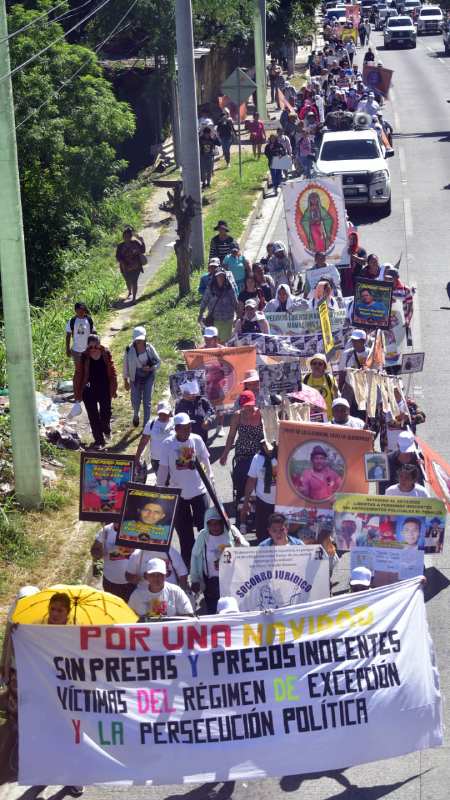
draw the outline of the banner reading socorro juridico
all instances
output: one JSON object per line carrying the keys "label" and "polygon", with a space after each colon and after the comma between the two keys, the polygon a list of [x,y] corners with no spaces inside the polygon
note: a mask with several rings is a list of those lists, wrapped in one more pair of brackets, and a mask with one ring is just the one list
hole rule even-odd
{"label": "banner reading socorro juridico", "polygon": [[107,626],[19,626],[13,634],[19,682],[19,783],[29,785],[66,785],[114,782],[166,784],[254,779],[338,769],[442,745],[443,737],[439,677],[434,663],[420,579],[414,579],[391,586],[283,609],[271,614],[256,612],[147,625]]}

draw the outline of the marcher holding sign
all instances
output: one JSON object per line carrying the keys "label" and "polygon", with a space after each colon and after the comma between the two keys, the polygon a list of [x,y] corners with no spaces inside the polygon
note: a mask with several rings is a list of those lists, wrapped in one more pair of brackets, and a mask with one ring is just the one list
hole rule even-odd
{"label": "marcher holding sign", "polygon": [[160,487],[144,486],[140,484],[128,484],[126,491],[126,495],[116,543],[126,547],[148,549],[159,549],[165,552],[169,549],[180,490]]}
{"label": "marcher holding sign", "polygon": [[89,521],[115,522],[120,520],[126,485],[133,480],[134,458],[127,455],[104,453],[100,455],[89,453],[81,453],[80,472],[80,486],[79,519]]}

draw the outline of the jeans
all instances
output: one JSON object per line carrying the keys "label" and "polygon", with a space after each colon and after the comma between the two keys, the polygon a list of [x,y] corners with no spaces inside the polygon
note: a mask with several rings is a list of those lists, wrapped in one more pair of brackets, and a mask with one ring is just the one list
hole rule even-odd
{"label": "jeans", "polygon": [[249,469],[253,458],[253,454],[248,456],[244,456],[236,457],[232,473],[232,481],[237,503],[245,496],[245,488]]}
{"label": "jeans", "polygon": [[228,165],[230,162],[230,151],[232,143],[232,139],[226,139],[222,138],[221,141],[222,148],[225,161]]}
{"label": "jeans", "polygon": [[136,587],[132,584],[128,583],[122,584],[117,584],[110,581],[103,576],[102,582],[103,586],[103,590],[123,599],[127,604],[132,592]]}
{"label": "jeans", "polygon": [[104,434],[110,434],[111,410],[111,399],[108,386],[101,390],[87,386],[84,390],[82,398],[85,406],[94,440],[96,444],[105,445]]}
{"label": "jeans", "polygon": [[135,415],[139,416],[140,407],[142,401],[144,415],[143,426],[147,423],[151,415],[151,401],[155,374],[152,372],[149,377],[141,379],[137,377],[135,381],[130,383],[130,391],[132,408]]}
{"label": "jeans", "polygon": [[314,158],[311,154],[307,156],[299,156],[300,163],[301,163],[304,175],[306,178],[310,178],[312,173],[312,167],[314,162]]}
{"label": "jeans", "polygon": [[273,188],[277,191],[279,186],[280,186],[282,178],[282,171],[279,169],[274,169],[270,168],[272,183]]}
{"label": "jeans", "polygon": [[188,569],[190,569],[191,555],[195,540],[194,533],[194,525],[200,531],[204,526],[204,520],[205,512],[209,505],[208,497],[205,493],[186,500],[179,495],[175,519],[175,527],[179,538],[181,555]]}

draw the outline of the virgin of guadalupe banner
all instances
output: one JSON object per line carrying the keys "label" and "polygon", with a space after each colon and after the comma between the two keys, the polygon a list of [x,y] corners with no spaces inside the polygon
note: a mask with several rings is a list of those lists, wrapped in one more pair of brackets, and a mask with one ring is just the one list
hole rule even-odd
{"label": "virgin of guadalupe banner", "polygon": [[70,785],[104,783],[159,785],[245,780],[342,769],[443,744],[442,699],[420,578],[389,586],[267,612],[250,612],[147,625],[79,626],[19,625],[13,634],[19,685],[19,783],[23,785]]}
{"label": "virgin of guadalupe banner", "polygon": [[289,246],[295,268],[299,270],[304,270],[313,264],[315,252],[322,252],[326,254],[328,262],[343,265],[349,264],[348,242],[345,207],[341,175],[311,180],[297,179],[282,184],[282,190]]}
{"label": "virgin of guadalupe banner", "polygon": [[262,611],[300,604],[329,597],[330,589],[328,556],[321,545],[293,545],[286,547],[227,548],[222,554],[219,565],[220,595],[235,597],[240,611]]}
{"label": "virgin of guadalupe banner", "polygon": [[166,487],[148,486],[140,484],[129,484],[127,488],[116,544],[125,547],[153,550],[169,551],[178,499],[181,490]]}
{"label": "virgin of guadalupe banner", "polygon": [[432,498],[382,495],[337,494],[334,504],[334,518],[336,545],[339,550],[347,550],[356,547],[380,547],[397,549],[416,550],[431,554],[441,552],[443,548],[446,517],[445,506],[442,501]]}
{"label": "virgin of guadalupe banner", "polygon": [[288,516],[290,523],[301,523],[304,518],[304,509],[312,507],[332,509],[336,493],[348,491],[367,493],[369,485],[365,479],[364,455],[373,450],[373,436],[372,432],[331,425],[298,423],[281,420],[279,434],[278,467],[276,490],[276,509]]}
{"label": "virgin of guadalupe banner", "polygon": [[424,458],[424,466],[427,479],[437,497],[443,501],[446,507],[447,511],[450,511],[450,466],[441,455],[437,453],[431,448],[420,438],[416,437],[417,444]]}
{"label": "virgin of guadalupe banner", "polygon": [[80,470],[80,484],[79,519],[86,521],[100,521],[104,524],[118,521],[120,520],[126,485],[133,480],[134,460],[133,456],[107,453],[97,454],[87,453],[81,453]]}
{"label": "virgin of guadalupe banner", "polygon": [[229,410],[233,408],[236,400],[243,390],[242,382],[247,371],[256,369],[256,350],[254,346],[241,346],[237,347],[230,347],[192,350],[182,352],[189,370],[201,369],[205,370],[205,391],[207,397],[217,410]]}

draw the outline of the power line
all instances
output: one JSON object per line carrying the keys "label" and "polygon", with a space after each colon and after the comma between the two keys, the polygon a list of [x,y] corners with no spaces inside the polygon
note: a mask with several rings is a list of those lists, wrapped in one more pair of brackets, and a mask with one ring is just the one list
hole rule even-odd
{"label": "power line", "polygon": [[[28,114],[16,127],[16,131],[32,117],[34,116],[53,99],[58,96],[60,92],[76,78],[84,68],[91,61],[91,57],[88,57],[72,75],[63,82],[59,88],[55,90],[52,94],[35,109]],[[105,39],[95,47],[93,52],[98,53],[111,39],[118,31],[119,28],[130,13],[139,0],[134,0],[131,4],[120,20],[116,24]]]}
{"label": "power line", "polygon": [[25,31],[34,25],[38,22],[46,17],[51,13],[63,5],[67,5],[67,0],[62,0],[62,1],[50,9],[46,10],[43,14],[40,15],[24,26],[14,31],[10,34],[2,39],[0,39],[0,44],[11,39],[20,33]]}
{"label": "power line", "polygon": [[59,36],[44,48],[16,67],[8,73],[0,77],[0,82],[1,82],[12,76],[32,63],[55,45],[56,43],[64,38],[89,19],[112,0],[103,0],[103,2],[81,20],[73,26],[70,29]]}

